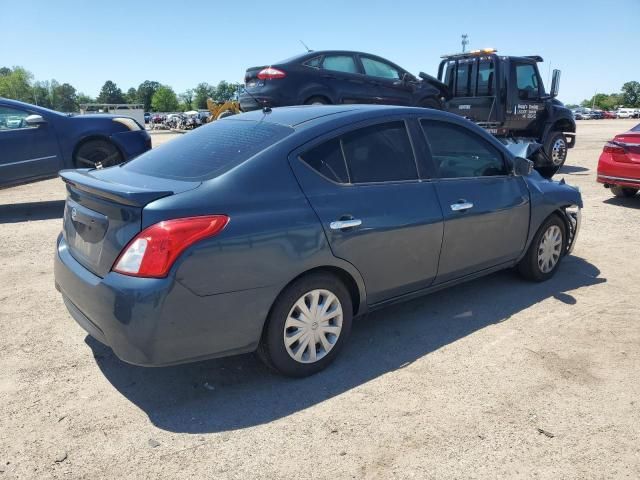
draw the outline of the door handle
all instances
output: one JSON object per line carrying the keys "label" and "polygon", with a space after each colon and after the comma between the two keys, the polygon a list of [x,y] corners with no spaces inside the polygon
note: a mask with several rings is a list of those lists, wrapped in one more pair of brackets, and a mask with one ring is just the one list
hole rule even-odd
{"label": "door handle", "polygon": [[330,223],[330,229],[335,230],[341,230],[360,226],[362,224],[362,220],[358,219],[348,219],[342,220],[334,221]]}
{"label": "door handle", "polygon": [[450,205],[451,210],[454,211],[461,211],[463,212],[472,208],[473,208],[474,204],[465,200],[461,200],[458,202]]}

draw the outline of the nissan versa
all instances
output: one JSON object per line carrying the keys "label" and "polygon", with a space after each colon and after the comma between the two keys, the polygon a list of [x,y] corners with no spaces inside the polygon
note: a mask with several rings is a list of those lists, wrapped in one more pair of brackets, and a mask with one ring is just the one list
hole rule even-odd
{"label": "nissan versa", "polygon": [[55,282],[71,315],[92,336],[111,347],[120,359],[137,365],[160,366],[254,351],[271,367],[289,376],[305,376],[323,369],[338,355],[350,332],[353,317],[398,300],[407,299],[515,265],[528,280],[548,280],[575,244],[580,224],[581,195],[576,188],[540,177],[529,161],[515,156],[479,127],[458,116],[429,109],[359,105],[355,106],[302,106],[252,112],[219,120],[116,167],[60,172],[68,191],[63,226],[55,257]]}

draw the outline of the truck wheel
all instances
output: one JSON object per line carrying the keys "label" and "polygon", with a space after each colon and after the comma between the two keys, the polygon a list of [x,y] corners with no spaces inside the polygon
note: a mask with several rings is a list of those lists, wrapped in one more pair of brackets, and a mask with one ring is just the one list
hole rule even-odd
{"label": "truck wheel", "polygon": [[567,144],[565,136],[560,132],[556,132],[551,134],[544,144],[544,150],[546,155],[552,164],[538,168],[538,170],[545,178],[550,178],[564,165],[567,155]]}
{"label": "truck wheel", "polygon": [[329,100],[324,97],[319,96],[315,96],[308,99],[303,103],[306,105],[326,105],[331,103]]}
{"label": "truck wheel", "polygon": [[613,194],[617,197],[631,197],[635,196],[639,189],[625,187],[615,186],[611,186],[610,189]]}
{"label": "truck wheel", "polygon": [[219,120],[226,117],[234,115],[234,113],[230,110],[226,110],[220,113],[219,114],[217,118]]}
{"label": "truck wheel", "polygon": [[537,232],[527,252],[517,266],[518,271],[525,279],[538,282],[547,280],[553,276],[557,270],[565,253],[566,241],[566,227],[564,222],[558,215],[553,214],[544,222]]}

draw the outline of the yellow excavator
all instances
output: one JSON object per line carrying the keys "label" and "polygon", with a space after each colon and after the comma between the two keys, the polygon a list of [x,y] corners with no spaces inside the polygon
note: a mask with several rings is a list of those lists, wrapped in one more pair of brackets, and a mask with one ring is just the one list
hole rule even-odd
{"label": "yellow excavator", "polygon": [[207,107],[210,113],[210,115],[207,120],[208,123],[228,116],[237,114],[241,112],[239,103],[236,101],[232,101],[218,102],[208,97],[207,102]]}

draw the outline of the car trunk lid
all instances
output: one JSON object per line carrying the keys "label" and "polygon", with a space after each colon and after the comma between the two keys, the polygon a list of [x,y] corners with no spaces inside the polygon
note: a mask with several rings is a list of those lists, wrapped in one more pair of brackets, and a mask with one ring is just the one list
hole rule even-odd
{"label": "car trunk lid", "polygon": [[265,81],[258,78],[258,73],[269,66],[267,65],[263,65],[265,66],[251,67],[246,70],[244,84],[245,82],[245,89],[250,90],[264,86]]}
{"label": "car trunk lid", "polygon": [[614,142],[620,145],[625,149],[625,153],[624,157],[630,161],[634,163],[640,163],[640,132],[631,131],[620,135],[618,135],[614,138]]}
{"label": "car trunk lid", "polygon": [[118,166],[103,170],[68,170],[60,172],[60,176],[66,184],[68,193],[65,208],[63,222],[63,235],[71,254],[77,261],[94,274],[103,277],[109,272],[121,251],[135,235],[141,231],[143,207],[157,199],[191,190],[199,186],[201,182],[188,182],[165,179],[126,171]]}

